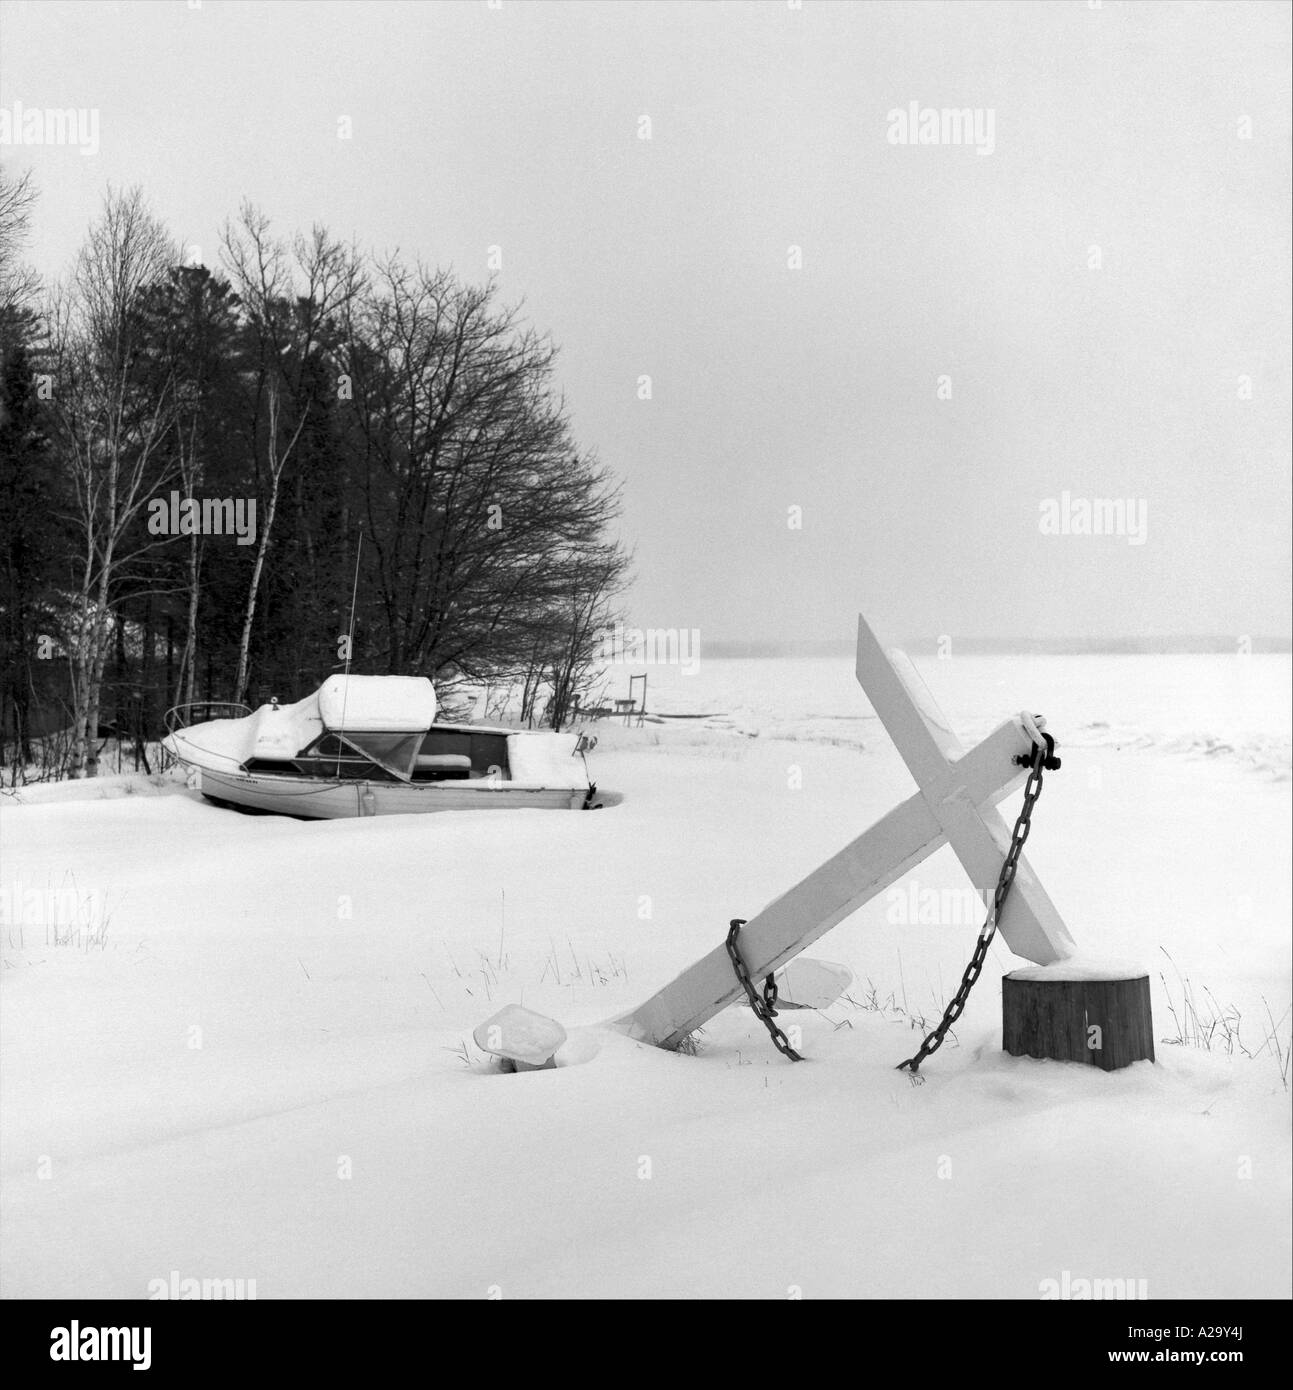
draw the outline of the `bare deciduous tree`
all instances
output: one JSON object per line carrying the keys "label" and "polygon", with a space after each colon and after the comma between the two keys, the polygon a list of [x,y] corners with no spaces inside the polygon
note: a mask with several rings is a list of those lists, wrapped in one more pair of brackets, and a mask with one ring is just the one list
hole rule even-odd
{"label": "bare deciduous tree", "polygon": [[350,414],[373,558],[371,588],[382,630],[381,664],[391,672],[420,671],[440,679],[490,679],[510,672],[519,678],[537,652],[550,673],[554,654],[569,634],[567,600],[582,560],[600,544],[619,503],[607,475],[573,444],[563,403],[551,387],[555,352],[547,340],[522,326],[516,311],[497,308],[492,287],[463,286],[449,272],[407,266],[393,257],[380,267],[371,290],[357,300],[347,336],[347,374],[354,383]]}
{"label": "bare deciduous tree", "polygon": [[[344,319],[363,282],[363,262],[357,253],[316,225],[309,237],[297,236],[290,249],[271,235],[269,219],[250,204],[244,204],[237,223],[227,225],[222,236],[222,256],[259,346],[259,371],[254,408],[258,426],[262,399],[266,407],[265,472],[261,472],[258,427],[251,432],[253,464],[264,504],[255,561],[245,604],[233,700],[243,701],[248,681],[251,637],[266,553],[271,540],[284,473],[290,463],[311,409],[305,378],[312,359],[328,350],[334,327]],[[282,421],[284,397],[289,404],[289,420]],[[279,436],[290,430],[285,444]]]}
{"label": "bare deciduous tree", "polygon": [[96,775],[101,689],[114,626],[114,586],[124,565],[150,545],[125,548],[152,490],[168,480],[161,443],[173,417],[173,395],[168,382],[140,389],[143,370],[140,302],[149,287],[159,282],[176,259],[176,246],[135,189],[123,193],[111,190],[77,260],[70,285],[56,295],[50,308],[55,371],[53,411],[70,476],[78,550],[72,643],[74,713],[71,761],[73,776]]}
{"label": "bare deciduous tree", "polygon": [[605,544],[575,558],[568,575],[564,604],[556,606],[553,637],[558,638],[548,664],[550,696],[546,712],[547,722],[558,731],[573,719],[582,698],[601,673],[600,650],[602,636],[616,621],[615,602],[626,581],[627,559],[616,545]]}
{"label": "bare deciduous tree", "polygon": [[40,284],[36,271],[22,260],[23,249],[30,233],[31,216],[36,197],[36,191],[30,170],[17,177],[0,164],[0,348],[20,316],[30,314],[38,302]]}

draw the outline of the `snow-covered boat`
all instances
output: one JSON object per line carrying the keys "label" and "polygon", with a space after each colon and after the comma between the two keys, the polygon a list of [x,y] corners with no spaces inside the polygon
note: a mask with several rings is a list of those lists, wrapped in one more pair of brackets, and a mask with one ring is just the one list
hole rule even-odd
{"label": "snow-covered boat", "polygon": [[337,675],[327,678],[317,692],[290,706],[272,703],[240,717],[211,719],[181,727],[175,710],[163,745],[189,772],[189,782],[211,801],[309,819],[493,808],[587,809],[597,794],[584,758],[585,741],[576,734],[436,723],[436,695],[430,680],[419,677]]}

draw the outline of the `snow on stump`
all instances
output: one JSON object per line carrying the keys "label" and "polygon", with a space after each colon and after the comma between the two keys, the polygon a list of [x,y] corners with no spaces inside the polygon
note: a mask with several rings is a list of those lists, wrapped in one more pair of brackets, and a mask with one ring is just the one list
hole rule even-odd
{"label": "snow on stump", "polygon": [[562,1025],[552,1019],[517,1005],[509,1004],[473,1031],[473,1038],[483,1051],[501,1058],[516,1072],[555,1068],[555,1054],[568,1037]]}
{"label": "snow on stump", "polygon": [[1084,1063],[1110,1072],[1142,1060],[1154,1061],[1149,974],[1132,966],[1087,964],[1071,959],[1048,966],[1020,969],[1007,974],[1002,981],[1003,1049],[1011,1055]]}

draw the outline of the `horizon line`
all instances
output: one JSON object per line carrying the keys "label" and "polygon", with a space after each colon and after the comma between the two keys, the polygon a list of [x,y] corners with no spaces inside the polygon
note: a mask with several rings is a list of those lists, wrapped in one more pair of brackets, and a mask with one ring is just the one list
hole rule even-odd
{"label": "horizon line", "polygon": [[[1248,646],[1241,646],[1241,638],[1234,635],[1200,634],[1156,637],[1066,637],[1044,638],[999,637],[952,637],[949,650],[982,654],[1054,654],[1059,655],[1140,654],[1151,655],[1186,654],[1233,655],[1254,654],[1273,655],[1293,653],[1293,636],[1245,635]],[[851,655],[855,645],[850,639],[740,639],[724,638],[707,640],[704,645],[711,656],[734,658],[768,656]],[[922,636],[902,638],[895,644],[912,655],[939,655],[941,638]]]}

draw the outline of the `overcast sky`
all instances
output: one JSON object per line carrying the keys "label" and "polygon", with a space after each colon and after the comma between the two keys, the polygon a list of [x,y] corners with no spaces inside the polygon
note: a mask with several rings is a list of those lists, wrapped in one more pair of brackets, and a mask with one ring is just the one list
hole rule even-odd
{"label": "overcast sky", "polygon": [[[579,437],[625,480],[624,536],[637,550],[631,615],[644,626],[699,628],[704,639],[849,639],[858,608],[894,636],[1149,637],[1186,633],[1287,635],[1290,626],[1289,13],[1287,4],[1025,3],[579,3],[59,4],[0,3],[0,106],[97,111],[99,147],[0,146],[0,159],[34,171],[41,192],[32,260],[49,275],[66,268],[109,183],[143,185],[155,212],[214,265],[219,225],[249,197],[286,233],[319,222],[376,250],[400,249],[484,280],[492,247],[501,248],[500,289],[561,346],[560,373]],[[1124,499],[1122,534],[1077,535],[1083,502]],[[941,143],[898,143],[913,102]],[[942,121],[942,110],[977,112],[977,127]]]}

